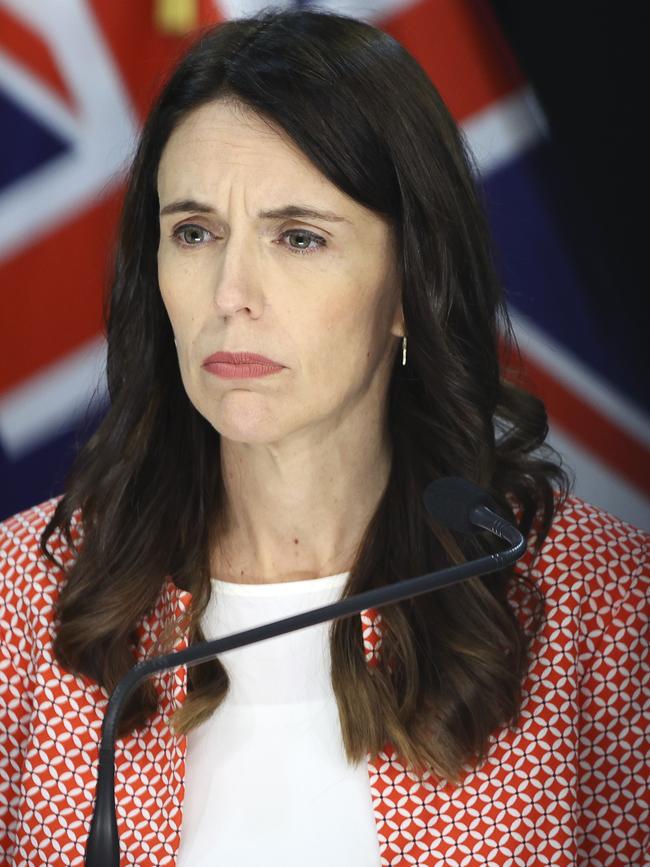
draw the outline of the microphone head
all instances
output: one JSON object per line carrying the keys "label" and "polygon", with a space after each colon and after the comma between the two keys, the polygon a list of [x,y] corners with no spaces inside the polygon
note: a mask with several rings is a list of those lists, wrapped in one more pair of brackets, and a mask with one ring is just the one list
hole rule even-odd
{"label": "microphone head", "polygon": [[487,492],[468,480],[458,477],[443,477],[430,482],[424,492],[423,497],[425,506],[429,514],[442,525],[454,531],[467,534],[472,534],[478,532],[480,528],[471,523],[469,516],[474,508],[483,505],[495,511],[496,505]]}

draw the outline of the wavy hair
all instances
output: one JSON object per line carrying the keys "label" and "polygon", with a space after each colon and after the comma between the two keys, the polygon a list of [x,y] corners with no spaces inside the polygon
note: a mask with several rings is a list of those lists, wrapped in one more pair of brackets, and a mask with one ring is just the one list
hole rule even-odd
{"label": "wavy hair", "polygon": [[[194,109],[220,97],[241,102],[287,132],[320,173],[359,204],[390,219],[397,245],[409,355],[406,369],[396,359],[387,395],[392,457],[389,479],[357,550],[344,596],[421,574],[491,547],[482,535],[469,542],[438,526],[425,511],[421,495],[429,481],[445,475],[463,476],[488,489],[500,507],[539,548],[570,485],[555,453],[546,449],[547,419],[543,404],[504,373],[499,347],[515,346],[502,291],[493,262],[485,210],[473,176],[477,172],[460,131],[425,71],[397,40],[367,23],[329,11],[265,9],[254,17],[229,20],[201,33],[169,76],[147,117],[129,175],[107,303],[107,375],[110,405],[99,427],[77,454],[61,499],[40,541],[44,552],[57,563],[48,543],[55,530],[76,549],[57,603],[56,657],[66,669],[92,677],[110,692],[134,662],[135,627],[156,602],[167,575],[192,594],[188,641],[203,640],[200,622],[211,592],[209,556],[225,507],[219,457],[220,435],[191,405],[181,380],[171,327],[160,296],[157,274],[158,219],[157,168],[170,133]],[[458,781],[465,762],[480,763],[496,728],[517,723],[532,639],[543,620],[543,600],[525,570],[510,569],[382,608],[382,661],[372,669],[366,664],[358,618],[335,620],[330,629],[332,673],[346,755],[353,762],[392,743],[409,765]],[[228,675],[218,659],[189,668],[187,698],[171,719],[177,733],[186,733],[214,712],[228,691]],[[158,706],[156,690],[147,682],[131,695],[118,730],[119,737],[145,725]],[[523,590],[535,615],[524,622],[513,600]],[[81,515],[82,543],[74,545],[72,529],[75,514]]]}

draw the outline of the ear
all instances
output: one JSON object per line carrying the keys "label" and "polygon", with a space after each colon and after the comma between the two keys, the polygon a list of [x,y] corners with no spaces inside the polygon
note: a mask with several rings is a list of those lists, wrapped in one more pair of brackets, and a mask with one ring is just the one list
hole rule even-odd
{"label": "ear", "polygon": [[402,305],[400,300],[398,304],[391,327],[391,334],[400,337],[406,336],[406,330]]}

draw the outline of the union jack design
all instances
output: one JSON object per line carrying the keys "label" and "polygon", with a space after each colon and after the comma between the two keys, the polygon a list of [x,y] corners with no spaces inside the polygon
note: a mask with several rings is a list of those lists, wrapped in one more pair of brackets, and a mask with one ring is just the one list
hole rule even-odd
{"label": "union jack design", "polygon": [[[6,516],[57,493],[71,455],[79,419],[93,393],[102,406],[104,345],[101,335],[101,301],[126,168],[147,108],[164,74],[185,45],[187,28],[250,14],[266,5],[256,0],[174,0],[123,4],[92,0],[70,0],[62,4],[0,0],[0,122],[6,133],[0,145],[0,340],[3,360],[0,372],[0,516]],[[478,0],[376,0],[372,3],[326,1],[317,5],[370,21],[398,39],[427,70],[462,128],[477,161],[518,340],[531,383],[547,404],[551,419],[551,440],[576,472],[576,494],[641,527],[650,527],[650,425],[646,400],[629,383],[618,347],[602,336],[590,300],[545,202],[542,166],[551,141],[544,115],[487,7]]]}

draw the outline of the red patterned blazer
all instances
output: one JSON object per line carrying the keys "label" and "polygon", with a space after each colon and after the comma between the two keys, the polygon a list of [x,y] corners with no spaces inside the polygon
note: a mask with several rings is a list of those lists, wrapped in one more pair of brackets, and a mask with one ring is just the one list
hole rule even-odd
{"label": "red patterned blazer", "polygon": [[[382,865],[454,867],[481,865],[587,867],[648,864],[649,841],[648,764],[648,599],[647,536],[629,525],[572,497],[556,520],[532,573],[547,599],[547,622],[536,640],[518,728],[494,732],[487,760],[478,770],[468,767],[462,785],[455,787],[428,775],[421,779],[408,772],[389,744],[378,755],[368,755],[368,771]],[[38,539],[57,501],[51,500],[0,523],[0,850],[3,865],[82,865],[94,801],[100,732],[108,694],[94,682],[63,670],[52,655],[54,606],[64,575],[40,557]],[[186,738],[173,736],[167,721],[186,694],[186,667],[156,677],[161,707],[144,731],[119,740],[116,747],[116,798],[123,865],[174,865],[179,844],[183,803]],[[192,596],[167,579],[153,612],[139,626],[139,660],[152,650],[165,620],[188,609]],[[367,609],[360,618],[368,664],[375,664],[381,649],[381,612]],[[176,648],[188,645],[184,636]]]}

